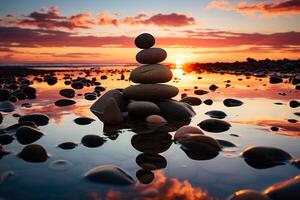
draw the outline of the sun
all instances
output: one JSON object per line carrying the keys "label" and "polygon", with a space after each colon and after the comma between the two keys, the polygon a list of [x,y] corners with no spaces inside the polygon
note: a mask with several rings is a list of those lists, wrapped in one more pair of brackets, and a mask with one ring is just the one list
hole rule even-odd
{"label": "sun", "polygon": [[175,62],[176,66],[178,66],[183,65],[183,61],[179,59],[178,58]]}

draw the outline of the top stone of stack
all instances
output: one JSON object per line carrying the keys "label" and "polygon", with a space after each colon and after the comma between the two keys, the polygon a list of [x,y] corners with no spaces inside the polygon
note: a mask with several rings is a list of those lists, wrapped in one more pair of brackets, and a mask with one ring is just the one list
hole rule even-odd
{"label": "top stone of stack", "polygon": [[137,53],[136,58],[137,61],[142,64],[156,64],[161,62],[165,60],[167,56],[167,54],[165,50],[160,48],[151,48],[155,43],[155,39],[151,34],[147,33],[142,33],[144,34],[140,34],[135,40],[135,45],[139,48],[144,49]]}
{"label": "top stone of stack", "polygon": [[137,38],[136,36],[135,43],[135,44],[138,48],[143,49],[148,49],[155,45],[155,39],[151,34],[147,33],[144,33],[140,34]]}

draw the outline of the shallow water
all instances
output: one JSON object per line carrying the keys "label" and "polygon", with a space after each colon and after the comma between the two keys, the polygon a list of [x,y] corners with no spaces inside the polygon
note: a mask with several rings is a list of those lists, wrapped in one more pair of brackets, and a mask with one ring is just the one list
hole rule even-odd
{"label": "shallow water", "polygon": [[[289,100],[300,100],[300,93],[285,79],[283,83],[277,84],[269,84],[269,78],[247,77],[243,75],[237,75],[205,73],[198,74],[194,72],[186,73],[179,69],[173,69],[174,77],[170,84],[175,85],[180,89],[180,93],[175,99],[179,100],[181,92],[193,96],[194,86],[207,91],[210,84],[215,84],[220,87],[214,92],[199,96],[203,100],[211,98],[213,102],[211,106],[203,104],[193,107],[197,114],[192,120],[190,124],[195,126],[203,120],[210,118],[203,113],[212,110],[222,110],[228,115],[224,120],[228,121],[232,126],[228,131],[220,133],[204,133],[209,136],[230,141],[238,146],[234,148],[226,148],[215,157],[207,160],[194,160],[187,156],[178,144],[172,143],[168,149],[160,153],[166,160],[167,166],[163,169],[153,171],[155,178],[150,184],[141,184],[135,174],[142,168],[136,163],[137,156],[143,153],[133,147],[131,138],[136,134],[130,129],[118,130],[117,134],[110,138],[101,146],[97,148],[90,148],[80,145],[71,150],[63,150],[56,146],[63,142],[79,142],[83,136],[89,134],[97,134],[101,136],[105,136],[103,123],[90,112],[89,108],[94,101],[85,100],[83,96],[75,96],[76,104],[71,106],[59,107],[54,105],[55,100],[63,98],[59,94],[59,90],[71,87],[64,85],[63,75],[69,73],[73,74],[72,78],[85,77],[85,73],[78,71],[55,73],[60,81],[51,87],[45,82],[34,82],[33,87],[37,88],[37,98],[33,100],[27,100],[19,101],[17,110],[11,113],[4,114],[4,120],[0,128],[4,128],[17,122],[17,118],[13,117],[13,113],[25,114],[35,112],[45,113],[51,118],[48,125],[38,127],[46,134],[35,143],[42,144],[51,156],[47,161],[42,163],[29,163],[15,156],[24,147],[15,140],[11,144],[5,145],[5,149],[10,149],[13,153],[0,159],[0,175],[8,171],[13,171],[13,175],[4,180],[0,185],[0,197],[6,199],[144,199],[173,199],[177,198],[188,199],[224,199],[239,189],[253,189],[261,191],[273,184],[291,178],[300,173],[300,169],[288,163],[283,165],[265,169],[259,169],[249,166],[240,155],[245,148],[254,145],[274,146],[283,149],[296,158],[300,158],[300,123],[289,123],[288,119],[300,119],[294,113],[300,111],[299,107],[295,108],[289,107]],[[99,184],[90,182],[84,178],[84,173],[95,166],[110,164],[116,165],[123,169],[138,182],[133,186],[119,186]],[[120,80],[120,72],[114,68],[106,68],[98,72],[92,72],[89,78],[94,77],[108,90],[115,88],[124,88],[132,83],[125,80]],[[245,102],[241,107],[225,107],[222,102],[226,98],[235,98]],[[73,120],[80,116],[90,117],[97,120],[88,125],[76,125]],[[70,162],[65,166],[53,166],[53,162],[57,160],[66,160]],[[94,91],[94,86],[76,90],[76,94]],[[32,108],[24,108],[19,105],[26,102],[32,104]],[[108,74],[108,79],[100,81],[100,75]],[[279,132],[274,132],[269,129],[273,126],[279,127]],[[230,87],[225,87],[227,80],[231,80]],[[129,71],[124,73],[126,80],[129,76]],[[33,80],[33,75],[27,77]],[[278,95],[283,92],[287,95]],[[283,103],[280,106],[274,103]],[[133,67],[127,67],[128,71]],[[168,134],[174,135],[174,131]]]}

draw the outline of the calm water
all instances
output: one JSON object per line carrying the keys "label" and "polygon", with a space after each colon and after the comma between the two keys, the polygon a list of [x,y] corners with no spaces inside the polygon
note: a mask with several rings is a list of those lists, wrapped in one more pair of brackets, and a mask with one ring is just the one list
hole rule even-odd
{"label": "calm water", "polygon": [[[143,153],[132,146],[132,137],[136,134],[130,129],[119,130],[117,134],[110,138],[101,146],[97,148],[89,148],[81,145],[71,150],[63,150],[56,146],[63,142],[79,142],[83,136],[89,134],[97,134],[104,137],[103,124],[90,112],[89,108],[94,101],[85,100],[83,96],[77,96],[73,98],[78,102],[73,106],[57,107],[53,104],[57,99],[64,98],[59,95],[59,90],[71,87],[64,85],[63,75],[70,72],[73,78],[86,76],[79,71],[67,72],[57,72],[56,76],[60,79],[57,84],[50,86],[45,82],[39,83],[35,81],[33,85],[37,90],[37,99],[18,101],[17,105],[27,102],[32,104],[32,108],[24,108],[19,106],[15,112],[4,114],[4,119],[1,128],[14,124],[18,120],[11,115],[16,112],[22,115],[27,113],[38,112],[47,114],[51,119],[48,125],[39,127],[45,134],[37,143],[45,147],[51,156],[45,163],[29,163],[15,156],[24,146],[15,141],[4,147],[14,152],[0,160],[0,174],[11,170],[15,174],[0,184],[0,197],[6,199],[144,199],[215,199],[224,199],[239,189],[254,189],[260,191],[273,184],[291,178],[300,173],[299,169],[289,164],[265,169],[257,169],[249,166],[239,154],[247,147],[253,145],[261,145],[278,147],[288,152],[296,158],[300,158],[300,123],[289,123],[288,119],[300,119],[293,113],[300,112],[299,108],[289,108],[289,101],[293,99],[300,100],[300,92],[295,90],[295,86],[285,81],[279,84],[268,84],[269,79],[252,77],[203,73],[183,73],[181,69],[174,69],[173,72],[176,79],[169,83],[179,87],[180,93],[186,93],[193,96],[194,86],[206,90],[212,83],[220,87],[216,91],[199,97],[203,100],[210,98],[214,102],[211,106],[203,104],[193,107],[197,114],[192,120],[190,124],[195,126],[203,120],[209,117],[203,113],[212,110],[223,110],[228,116],[224,119],[232,124],[231,130],[221,133],[214,133],[204,132],[209,136],[230,141],[238,146],[234,148],[226,148],[214,158],[209,160],[194,160],[188,157],[178,144],[170,143],[170,147],[159,154],[165,158],[166,168],[153,171],[155,178],[150,184],[140,184],[136,174],[142,168],[137,164],[136,157]],[[95,166],[108,164],[116,165],[128,172],[138,183],[133,186],[118,186],[97,184],[84,180],[84,173]],[[131,84],[129,81],[119,80],[121,74],[116,72],[112,73],[110,68],[105,68],[100,73],[92,72],[91,77],[96,77],[99,82],[109,90],[113,88],[123,88]],[[225,107],[222,102],[226,98],[236,98],[245,102],[241,107]],[[88,125],[76,125],[73,120],[80,116],[93,117],[96,121]],[[67,160],[70,164],[61,168],[56,168],[51,164],[57,160]],[[94,87],[87,87],[76,91],[77,95],[93,91]],[[279,132],[274,132],[270,130],[271,125],[279,127]],[[109,76],[107,80],[100,80],[100,76],[105,74]],[[231,87],[225,88],[227,80],[231,81]],[[125,78],[129,78],[129,73],[125,72]],[[278,95],[282,91],[287,95]],[[33,80],[33,75],[27,77]],[[180,100],[180,94],[175,98]],[[274,103],[283,103],[280,106]],[[174,131],[168,134],[174,135]]]}

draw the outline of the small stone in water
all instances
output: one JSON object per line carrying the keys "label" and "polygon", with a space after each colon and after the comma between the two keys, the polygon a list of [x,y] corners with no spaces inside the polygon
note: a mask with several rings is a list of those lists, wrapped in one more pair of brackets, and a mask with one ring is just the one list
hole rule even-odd
{"label": "small stone in water", "polygon": [[73,149],[77,146],[79,145],[73,142],[65,142],[60,144],[59,143],[58,147],[65,150]]}
{"label": "small stone in water", "polygon": [[104,144],[105,140],[105,139],[97,135],[88,135],[84,136],[81,140],[81,142],[84,146],[92,148],[98,147]]}
{"label": "small stone in water", "polygon": [[43,162],[47,160],[48,156],[46,151],[41,145],[35,144],[31,144],[26,146],[25,146],[21,152],[17,155],[20,157],[24,160],[30,162]]}

